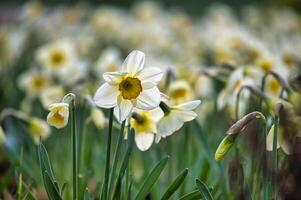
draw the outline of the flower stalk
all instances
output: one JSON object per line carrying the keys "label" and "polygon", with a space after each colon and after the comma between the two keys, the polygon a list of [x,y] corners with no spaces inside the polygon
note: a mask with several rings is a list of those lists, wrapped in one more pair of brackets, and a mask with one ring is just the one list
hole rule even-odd
{"label": "flower stalk", "polygon": [[110,169],[110,163],[111,145],[112,135],[113,117],[113,108],[110,109],[109,126],[107,138],[107,144],[106,157],[105,170],[105,174],[103,183],[102,194],[102,198],[103,200],[107,200],[108,194],[109,176],[110,172],[109,167]]}
{"label": "flower stalk", "polygon": [[71,131],[72,151],[72,163],[73,168],[72,172],[73,176],[73,198],[74,200],[78,200],[78,136],[76,130],[76,122],[75,103],[75,96],[73,93],[69,93],[63,98],[63,102],[68,104],[71,108]]}

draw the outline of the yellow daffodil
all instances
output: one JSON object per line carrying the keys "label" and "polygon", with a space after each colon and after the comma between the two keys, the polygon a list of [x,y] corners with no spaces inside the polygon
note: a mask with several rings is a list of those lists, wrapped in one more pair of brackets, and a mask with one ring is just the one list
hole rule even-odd
{"label": "yellow daffodil", "polygon": [[157,86],[163,75],[162,71],[157,68],[144,68],[144,64],[145,56],[143,52],[135,50],[128,55],[123,64],[121,72],[108,72],[104,73],[103,77],[106,82],[96,91],[94,98],[95,104],[100,107],[107,108],[114,108],[115,115],[120,122],[128,118],[134,107],[145,110],[150,110],[155,108],[159,105],[160,101],[160,92]]}
{"label": "yellow daffodil", "polygon": [[104,128],[106,121],[105,115],[103,114],[102,110],[97,108],[93,108],[91,112],[91,116],[92,120],[97,128]]}
{"label": "yellow daffodil", "polygon": [[163,111],[159,108],[154,109],[149,111],[134,109],[130,122],[132,128],[134,128],[135,132],[135,142],[138,148],[142,151],[144,151],[150,148],[152,144],[155,137],[156,132],[157,134],[157,129],[156,125],[157,123],[164,115]]}
{"label": "yellow daffodil", "polygon": [[165,103],[161,102],[160,106],[164,112],[164,117],[159,121],[157,125],[157,129],[156,142],[160,141],[161,137],[165,138],[165,137],[169,136],[181,128],[185,122],[191,121],[197,117],[197,114],[193,111],[192,110],[196,108],[202,102],[199,100],[193,100],[195,101],[190,101],[185,103],[174,106],[168,107]]}
{"label": "yellow daffodil", "polygon": [[48,124],[57,128],[62,128],[66,126],[68,122],[69,114],[69,105],[66,103],[53,103],[55,104],[51,104],[48,109],[50,111],[47,117],[47,120]]}
{"label": "yellow daffodil", "polygon": [[50,134],[50,128],[49,126],[44,120],[37,118],[34,117],[29,120],[29,124],[28,129],[35,143],[38,143],[40,140],[41,139],[43,140],[47,138]]}

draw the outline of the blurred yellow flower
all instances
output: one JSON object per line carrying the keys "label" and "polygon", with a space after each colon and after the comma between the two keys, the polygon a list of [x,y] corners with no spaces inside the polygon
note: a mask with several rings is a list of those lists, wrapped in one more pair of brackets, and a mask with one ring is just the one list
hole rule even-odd
{"label": "blurred yellow flower", "polygon": [[47,117],[47,120],[48,124],[57,128],[62,128],[66,126],[68,122],[69,114],[69,105],[66,103],[53,103],[55,104],[51,104],[48,109],[50,111]]}
{"label": "blurred yellow flower", "polygon": [[48,124],[43,120],[42,119],[33,117],[29,120],[29,124],[28,129],[35,143],[37,143],[41,140],[39,139],[43,140],[47,138],[50,134],[50,128]]}

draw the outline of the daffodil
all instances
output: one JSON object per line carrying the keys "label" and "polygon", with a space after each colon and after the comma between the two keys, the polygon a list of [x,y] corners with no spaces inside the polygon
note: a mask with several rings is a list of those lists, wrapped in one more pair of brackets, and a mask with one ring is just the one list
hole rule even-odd
{"label": "daffodil", "polygon": [[53,86],[45,88],[42,92],[41,91],[40,98],[41,102],[44,107],[44,108],[48,108],[48,106],[54,103],[58,102],[64,97],[65,93],[64,88],[60,85],[56,85],[58,86]]}
{"label": "daffodil", "polygon": [[95,104],[100,107],[107,108],[114,108],[114,113],[117,118],[120,122],[128,118],[134,107],[145,110],[150,110],[155,108],[159,106],[160,100],[160,92],[157,86],[163,75],[162,71],[157,68],[144,68],[144,64],[145,56],[143,52],[135,50],[129,54],[122,65],[122,70],[119,72],[108,72],[104,73],[103,77],[106,82],[96,91],[94,98]]}
{"label": "daffodil", "polygon": [[29,97],[35,97],[39,95],[48,85],[49,87],[49,80],[45,74],[37,71],[31,70],[32,71],[28,71],[21,75],[18,81],[18,83],[21,89],[25,90],[25,91]]}
{"label": "daffodil", "polygon": [[163,111],[159,108],[154,109],[149,111],[134,109],[130,122],[131,127],[134,128],[135,132],[135,142],[138,148],[142,151],[144,151],[150,148],[157,132],[157,126],[156,128],[157,123],[164,115]]}
{"label": "daffodil", "polygon": [[198,107],[201,102],[200,100],[193,100],[195,101],[190,101],[185,103],[174,106],[168,107],[165,103],[161,102],[160,106],[164,112],[164,116],[157,124],[157,129],[156,142],[158,143],[162,137],[164,138],[171,135],[182,127],[185,121],[186,122],[191,121],[197,117],[197,114],[192,110]]}
{"label": "daffodil", "polygon": [[44,120],[37,118],[34,117],[29,120],[29,124],[28,129],[33,138],[34,142],[37,143],[41,140],[40,139],[44,140],[45,139],[50,135],[50,128],[49,126]]}
{"label": "daffodil", "polygon": [[167,94],[172,105],[174,105],[189,101],[193,99],[194,97],[194,93],[191,87],[186,81],[182,80],[177,80],[175,81],[170,83],[166,93]]}
{"label": "daffodil", "polygon": [[73,43],[71,41],[64,39],[60,39],[62,40],[55,41],[51,43],[46,44],[40,48],[38,50],[36,55],[38,60],[42,65],[44,67],[48,70],[53,72],[57,71],[61,71],[64,68],[68,67],[73,64],[74,64],[74,60],[76,59],[76,55]]}
{"label": "daffodil", "polygon": [[69,114],[69,105],[66,103],[53,103],[55,104],[51,104],[48,109],[50,111],[47,117],[47,120],[48,124],[57,128],[62,128],[66,126],[68,122]]}

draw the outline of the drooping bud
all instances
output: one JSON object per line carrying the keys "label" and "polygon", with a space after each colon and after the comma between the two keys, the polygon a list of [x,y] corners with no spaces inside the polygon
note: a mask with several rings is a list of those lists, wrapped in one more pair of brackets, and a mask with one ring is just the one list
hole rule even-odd
{"label": "drooping bud", "polygon": [[252,121],[256,119],[264,119],[264,116],[259,112],[253,112],[246,115],[231,126],[226,133],[228,135],[236,135],[240,133],[246,126],[248,124]]}
{"label": "drooping bud", "polygon": [[238,135],[227,135],[221,142],[218,147],[215,153],[215,160],[218,161],[222,160],[228,151],[230,150],[234,143],[237,136]]}

